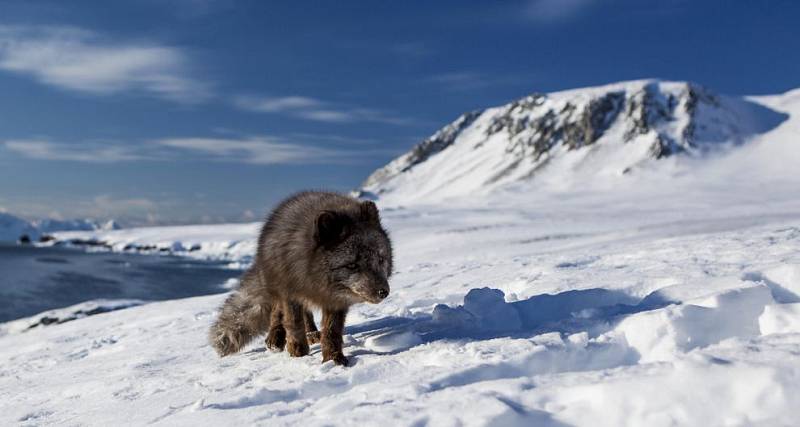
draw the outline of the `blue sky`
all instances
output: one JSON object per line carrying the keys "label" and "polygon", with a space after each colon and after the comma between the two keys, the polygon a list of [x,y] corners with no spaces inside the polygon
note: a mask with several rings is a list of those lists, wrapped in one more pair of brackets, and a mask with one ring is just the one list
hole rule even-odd
{"label": "blue sky", "polygon": [[356,187],[369,173],[466,111],[501,104],[528,94],[649,77],[695,81],[726,94],[772,94],[800,87],[800,3],[792,1],[591,0],[339,2],[216,1],[212,0],[52,1],[4,0],[0,17],[0,209],[27,217],[115,217],[129,224],[240,221],[260,218],[271,205],[293,191],[306,188],[350,189]]}

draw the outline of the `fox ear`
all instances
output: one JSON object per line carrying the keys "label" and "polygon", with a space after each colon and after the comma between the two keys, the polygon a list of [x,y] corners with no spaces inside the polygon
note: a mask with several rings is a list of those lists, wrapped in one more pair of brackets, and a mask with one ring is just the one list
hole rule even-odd
{"label": "fox ear", "polygon": [[315,227],[315,233],[314,237],[318,244],[325,246],[333,245],[339,242],[345,238],[349,232],[350,221],[348,217],[333,211],[322,211],[317,217]]}
{"label": "fox ear", "polygon": [[360,208],[361,219],[365,221],[371,222],[376,224],[380,222],[380,218],[378,209],[376,205],[371,201],[368,200],[361,203]]}

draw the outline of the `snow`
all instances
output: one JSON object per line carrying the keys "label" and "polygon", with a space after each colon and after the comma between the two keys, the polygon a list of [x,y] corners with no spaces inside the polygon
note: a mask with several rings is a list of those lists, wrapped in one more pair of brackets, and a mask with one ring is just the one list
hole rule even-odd
{"label": "snow", "polygon": [[36,233],[36,229],[28,222],[20,218],[4,212],[0,212],[0,242],[5,241],[17,241],[22,235],[26,234],[31,235]]}
{"label": "snow", "polygon": [[110,220],[104,223],[99,223],[93,220],[87,219],[76,219],[68,220],[46,219],[32,221],[28,221],[4,212],[0,211],[0,242],[16,242],[21,236],[26,235],[33,240],[37,240],[44,235],[48,235],[58,231],[65,231],[69,230],[78,231],[105,230],[116,230],[121,228],[114,220]]}
{"label": "snow", "polygon": [[96,230],[90,233],[71,231],[53,233],[56,239],[62,241],[78,240],[105,242],[115,251],[124,251],[143,247],[156,252],[162,251],[200,258],[248,262],[254,253],[257,238],[261,223],[246,223],[244,224],[227,224],[132,228],[119,230]]}
{"label": "snow", "polygon": [[115,299],[111,300],[103,299],[96,299],[87,301],[67,307],[44,311],[34,316],[7,322],[0,324],[0,336],[4,335],[24,332],[37,327],[45,327],[49,325],[65,323],[71,321],[93,315],[132,307],[144,304],[146,301],[139,300]]}
{"label": "snow", "polygon": [[[585,88],[530,96],[505,105],[462,116],[410,151],[373,173],[364,183],[362,192],[379,195],[384,205],[396,206],[483,195],[516,184],[545,191],[577,191],[612,186],[632,180],[626,175],[641,175],[659,169],[658,175],[681,173],[667,170],[677,162],[688,162],[692,159],[663,160],[655,157],[681,154],[696,158],[730,149],[780,127],[788,116],[783,111],[790,102],[783,98],[736,98],[717,95],[693,83],[652,80],[637,80],[590,88]],[[430,151],[425,148],[432,140],[439,149]],[[420,151],[429,153],[417,162]]]}
{"label": "snow", "polygon": [[[550,189],[513,184],[476,197],[448,199],[446,203],[378,200],[382,217],[394,241],[396,266],[390,297],[378,305],[355,305],[348,317],[344,348],[353,366],[345,368],[322,363],[318,344],[303,359],[266,351],[261,339],[239,354],[219,359],[205,339],[224,294],[155,302],[33,329],[0,335],[0,424],[179,425],[588,425],[592,426],[733,425],[794,425],[800,401],[800,176],[795,172],[800,132],[800,104],[791,95],[756,100],[791,115],[784,123],[741,146],[708,158],[667,159],[624,179],[599,179],[589,187]],[[97,239],[122,252],[130,245],[172,248],[184,255],[246,264],[253,254],[258,223],[59,233],[58,239]]]}
{"label": "snow", "polygon": [[[219,360],[206,342],[206,333],[224,294],[153,303],[0,337],[0,424],[106,424],[223,425],[338,424],[527,425],[650,425],[793,424],[800,388],[800,311],[796,302],[800,264],[800,199],[753,195],[726,191],[711,203],[695,203],[684,193],[665,193],[636,200],[613,193],[569,199],[486,199],[479,205],[413,207],[385,210],[383,215],[396,244],[397,269],[389,299],[378,305],[357,305],[349,317],[345,348],[355,364],[348,369],[320,363],[319,346],[312,346],[312,356],[297,359],[267,352],[261,339],[241,354]],[[112,232],[98,236],[142,243],[168,240],[203,243],[203,237],[244,241],[241,225],[175,228]]]}

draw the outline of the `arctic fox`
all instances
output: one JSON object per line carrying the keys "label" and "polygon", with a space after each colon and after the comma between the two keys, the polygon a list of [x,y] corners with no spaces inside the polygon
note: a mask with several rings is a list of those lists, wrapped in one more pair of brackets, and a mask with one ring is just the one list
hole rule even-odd
{"label": "arctic fox", "polygon": [[[331,360],[338,365],[349,365],[342,350],[345,319],[349,306],[362,302],[379,303],[389,295],[388,279],[392,271],[392,250],[389,236],[381,225],[377,207],[372,201],[361,201],[341,194],[326,192],[302,192],[283,201],[270,215],[260,233],[256,256],[252,266],[242,277],[239,289],[226,300],[209,335],[211,344],[221,356],[235,353],[257,336],[268,331],[267,347],[280,351],[285,346],[291,356],[303,356],[309,354],[309,338],[314,340],[318,337],[321,344],[323,362]],[[318,336],[310,310],[313,306],[322,310],[321,331]]]}

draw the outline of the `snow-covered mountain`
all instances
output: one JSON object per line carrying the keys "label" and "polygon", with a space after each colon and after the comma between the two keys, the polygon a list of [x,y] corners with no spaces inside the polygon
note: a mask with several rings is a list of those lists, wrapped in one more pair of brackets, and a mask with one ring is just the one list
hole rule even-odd
{"label": "snow-covered mountain", "polygon": [[17,241],[21,236],[25,235],[34,240],[39,239],[41,236],[64,231],[106,231],[117,230],[121,228],[119,224],[114,220],[110,220],[105,222],[100,222],[90,219],[75,219],[67,220],[47,219],[28,221],[10,214],[0,212],[0,242],[5,241]]}
{"label": "snow-covered mountain", "polygon": [[374,172],[362,185],[362,191],[404,201],[464,195],[487,191],[512,183],[546,177],[548,182],[568,183],[579,186],[590,181],[625,174],[650,161],[680,154],[699,155],[723,147],[739,144],[778,125],[787,116],[746,99],[720,96],[694,83],[640,80],[546,94],[534,94],[502,106],[466,113],[384,167]]}
{"label": "snow-covered mountain", "polygon": [[29,222],[10,214],[6,213],[0,212],[0,241],[15,241],[23,235],[33,235],[38,233],[37,229]]}

